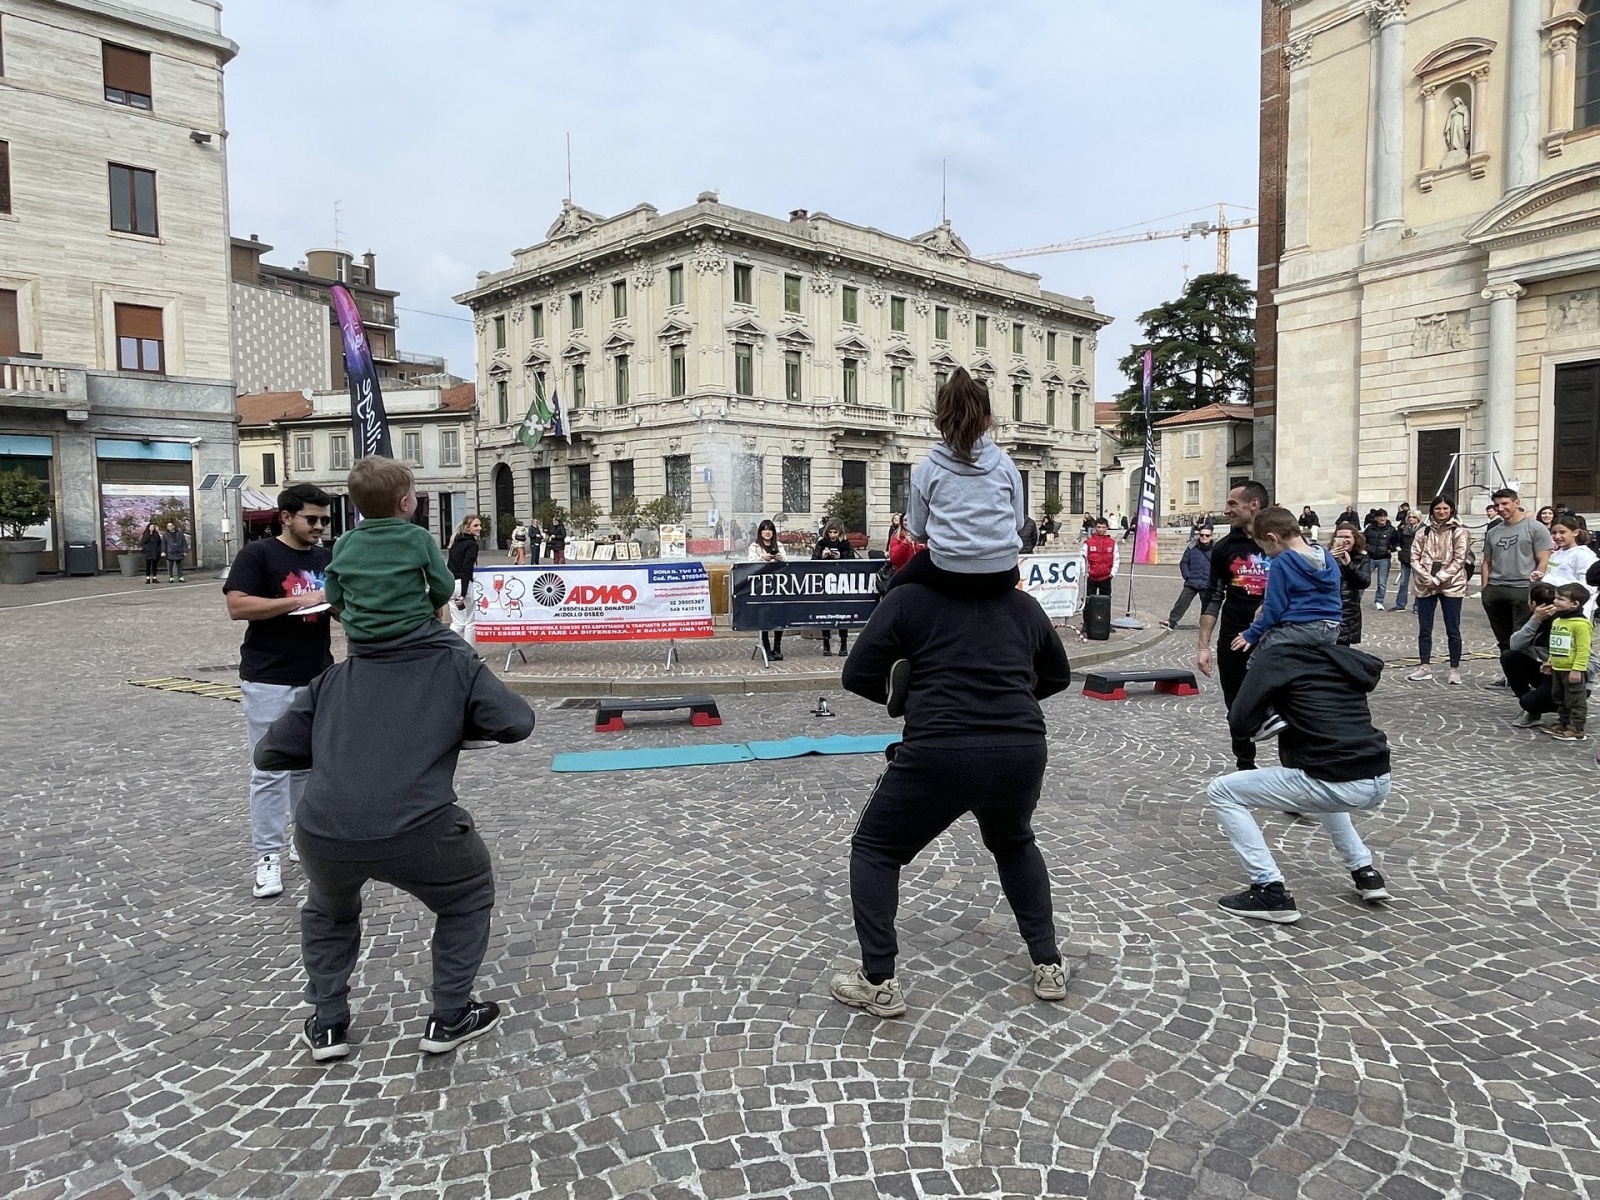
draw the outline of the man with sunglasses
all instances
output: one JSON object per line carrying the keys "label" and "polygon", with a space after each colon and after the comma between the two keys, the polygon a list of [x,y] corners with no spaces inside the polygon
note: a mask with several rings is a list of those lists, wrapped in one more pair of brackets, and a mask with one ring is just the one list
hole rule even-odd
{"label": "man with sunglasses", "polygon": [[[324,604],[324,575],[332,554],[321,542],[329,524],[330,496],[312,484],[302,483],[288,487],[277,497],[282,533],[245,544],[232,565],[224,588],[229,618],[248,623],[241,651],[241,694],[251,753],[272,724],[315,677],[332,664],[330,611],[300,612]],[[306,773],[253,770],[250,791],[251,836],[255,858],[253,896],[266,899],[282,894],[281,859],[294,806],[304,789]],[[297,859],[291,843],[288,857]]]}

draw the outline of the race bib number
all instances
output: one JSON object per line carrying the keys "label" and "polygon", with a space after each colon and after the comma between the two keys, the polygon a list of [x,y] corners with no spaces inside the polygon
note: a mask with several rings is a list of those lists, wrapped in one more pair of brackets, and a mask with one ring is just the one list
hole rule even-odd
{"label": "race bib number", "polygon": [[1571,656],[1574,650],[1574,639],[1573,632],[1568,629],[1552,630],[1550,641],[1550,655],[1552,659],[1559,657],[1566,658]]}

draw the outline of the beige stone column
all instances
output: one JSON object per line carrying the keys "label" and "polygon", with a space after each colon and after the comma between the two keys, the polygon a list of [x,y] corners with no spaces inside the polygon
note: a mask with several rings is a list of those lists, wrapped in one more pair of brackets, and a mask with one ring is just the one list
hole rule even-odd
{"label": "beige stone column", "polygon": [[[1489,342],[1486,407],[1486,449],[1497,457],[1500,470],[1509,478],[1514,478],[1516,361],[1517,357],[1517,303],[1526,290],[1514,281],[1492,283],[1481,295],[1490,303]],[[1494,480],[1492,466],[1486,473],[1486,478]]]}
{"label": "beige stone column", "polygon": [[1405,90],[1405,12],[1407,0],[1371,0],[1367,14],[1375,32],[1373,67],[1376,77],[1376,110],[1372,135],[1374,148],[1371,208],[1374,229],[1396,228],[1403,223],[1403,161]]}
{"label": "beige stone column", "polygon": [[[1424,86],[1421,91],[1423,102],[1423,114],[1420,144],[1421,159],[1420,168],[1423,172],[1430,172],[1437,164],[1431,160],[1434,152],[1433,148],[1437,140],[1437,89],[1433,86]],[[1473,133],[1474,142],[1477,137],[1476,128],[1481,122],[1475,119]],[[1480,113],[1481,109],[1475,108],[1475,113]]]}
{"label": "beige stone column", "polygon": [[1509,192],[1536,183],[1539,171],[1538,159],[1541,87],[1540,20],[1543,0],[1510,0],[1510,34],[1506,55],[1508,81],[1507,85],[1505,190]]}
{"label": "beige stone column", "polygon": [[1286,215],[1284,254],[1309,249],[1310,171],[1309,70],[1313,41],[1308,35],[1290,40],[1283,53],[1290,72],[1289,101],[1286,137],[1285,209]]}

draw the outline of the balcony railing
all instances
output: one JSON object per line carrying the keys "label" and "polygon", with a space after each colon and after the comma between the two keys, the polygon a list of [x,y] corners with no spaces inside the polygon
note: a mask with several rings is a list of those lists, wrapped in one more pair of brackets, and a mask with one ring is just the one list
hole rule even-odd
{"label": "balcony railing", "polygon": [[33,359],[17,358],[0,358],[0,402],[9,407],[29,407],[54,409],[87,407],[86,373],[82,367]]}

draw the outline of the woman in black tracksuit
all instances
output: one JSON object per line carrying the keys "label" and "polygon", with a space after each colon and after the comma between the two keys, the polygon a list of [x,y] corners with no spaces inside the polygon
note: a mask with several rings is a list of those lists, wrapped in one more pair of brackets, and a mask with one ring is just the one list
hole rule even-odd
{"label": "woman in black tracksuit", "polygon": [[842,670],[842,686],[879,704],[888,701],[891,683],[906,715],[903,736],[865,806],[852,837],[849,885],[863,967],[833,980],[832,993],[840,1002],[885,1017],[905,1012],[903,992],[894,974],[898,949],[894,928],[900,870],[963,814],[973,812],[1031,956],[1035,993],[1042,999],[1065,999],[1067,978],[1056,943],[1048,873],[1031,827],[1047,761],[1045,721],[1039,701],[1068,687],[1071,669],[1059,638],[1037,601],[1015,587],[1015,569],[997,581],[993,575],[951,576],[934,587],[918,583],[892,588],[882,598]]}

